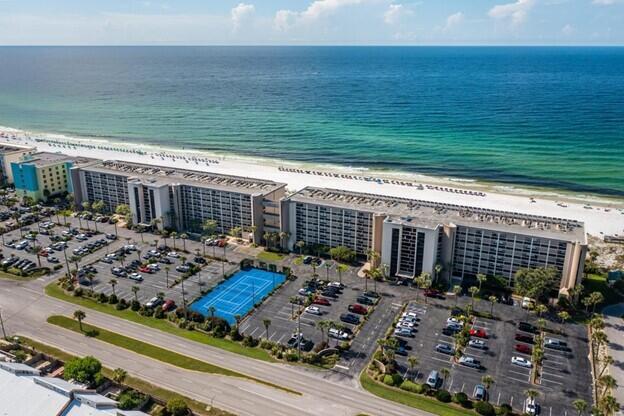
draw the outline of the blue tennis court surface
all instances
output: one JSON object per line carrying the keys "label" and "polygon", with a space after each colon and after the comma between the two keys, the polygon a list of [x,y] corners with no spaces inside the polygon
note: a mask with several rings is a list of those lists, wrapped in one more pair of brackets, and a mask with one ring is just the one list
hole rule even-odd
{"label": "blue tennis court surface", "polygon": [[232,324],[236,322],[235,317],[237,315],[244,316],[253,308],[254,304],[260,302],[274,287],[278,286],[286,280],[286,275],[253,268],[246,270],[241,270],[228,279],[217,286],[209,293],[196,301],[190,306],[191,310],[199,313],[205,316],[210,316],[210,308],[212,305],[215,309],[215,316],[225,319],[228,323]]}

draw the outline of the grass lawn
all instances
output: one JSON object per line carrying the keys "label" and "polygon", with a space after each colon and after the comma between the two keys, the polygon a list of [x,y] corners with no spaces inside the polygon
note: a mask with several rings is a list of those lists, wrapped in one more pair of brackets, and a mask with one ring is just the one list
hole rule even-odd
{"label": "grass lawn", "polygon": [[231,340],[211,337],[202,333],[181,329],[164,319],[158,319],[150,317],[144,317],[135,312],[128,309],[120,311],[116,310],[113,305],[99,303],[89,298],[77,297],[66,293],[55,281],[45,287],[45,293],[49,296],[71,303],[100,312],[105,313],[159,330],[197,342],[215,347],[252,358],[270,362],[276,361],[268,352],[259,348],[249,348]]}
{"label": "grass lawn", "polygon": [[79,324],[76,320],[64,316],[54,315],[48,318],[47,322],[79,333],[83,333],[94,338],[154,359],[182,368],[189,370],[221,375],[244,378],[279,389],[292,393],[300,394],[299,393],[272,383],[259,379],[202,361],[138,340],[119,334],[111,332],[101,328],[87,324],[83,322],[81,331]]}
{"label": "grass lawn", "polygon": [[[206,404],[159,387],[140,379],[128,375],[124,381],[125,385],[139,391],[165,402],[174,398],[182,399],[192,409],[194,413],[203,416],[233,416],[233,414],[226,411],[215,408],[211,408]],[[61,361],[65,362],[76,357],[58,349],[21,336],[20,337],[21,343],[29,346],[35,350],[56,358]],[[102,373],[108,378],[112,378],[113,370],[103,366]]]}
{"label": "grass lawn", "polygon": [[604,306],[617,303],[624,301],[624,299],[613,289],[608,286],[605,275],[592,274],[588,274],[586,279],[583,280],[582,283],[584,287],[584,296],[588,295],[593,292],[601,292],[605,299],[605,302],[599,306]]}
{"label": "grass lawn", "polygon": [[19,281],[28,281],[33,280],[46,274],[44,273],[33,273],[27,276],[20,276],[0,270],[0,279],[12,280]]}
{"label": "grass lawn", "polygon": [[426,411],[442,416],[476,416],[475,412],[457,407],[453,405],[440,402],[435,399],[379,384],[373,380],[363,371],[360,377],[360,382],[363,388],[369,392],[381,398],[402,404],[407,406]]}
{"label": "grass lawn", "polygon": [[279,253],[266,251],[262,251],[257,255],[257,259],[263,261],[274,262],[278,262],[282,260],[287,256],[284,255]]}

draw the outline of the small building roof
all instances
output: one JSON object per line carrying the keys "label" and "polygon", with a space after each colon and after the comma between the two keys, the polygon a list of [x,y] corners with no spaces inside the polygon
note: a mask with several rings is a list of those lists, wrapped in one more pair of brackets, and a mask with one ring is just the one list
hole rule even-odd
{"label": "small building roof", "polygon": [[6,371],[16,375],[24,375],[37,376],[41,373],[37,370],[27,365],[22,363],[10,362],[0,362],[0,368]]}
{"label": "small building roof", "polygon": [[77,157],[69,156],[61,153],[43,152],[40,152],[22,157],[18,163],[32,165],[38,167],[43,167],[65,163],[71,163],[74,165],[81,165],[95,161],[96,159],[79,156]]}

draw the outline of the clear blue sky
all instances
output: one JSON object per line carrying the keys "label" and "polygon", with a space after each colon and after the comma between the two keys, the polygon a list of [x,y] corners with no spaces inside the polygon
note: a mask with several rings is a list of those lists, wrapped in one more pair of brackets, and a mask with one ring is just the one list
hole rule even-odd
{"label": "clear blue sky", "polygon": [[204,0],[0,0],[0,44],[22,45],[43,44],[208,44],[414,44],[547,44],[552,45],[585,44],[624,45],[624,0],[382,0],[247,0],[243,1]]}

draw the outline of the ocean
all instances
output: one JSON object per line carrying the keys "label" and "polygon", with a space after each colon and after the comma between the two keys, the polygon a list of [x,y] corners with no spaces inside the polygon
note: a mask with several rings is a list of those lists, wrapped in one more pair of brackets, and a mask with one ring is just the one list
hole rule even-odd
{"label": "ocean", "polygon": [[0,125],[32,131],[206,150],[210,152],[417,173],[444,177],[624,197],[624,48],[558,47],[0,47]]}

